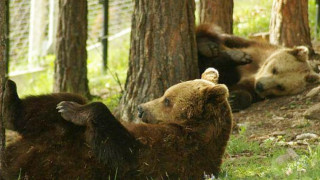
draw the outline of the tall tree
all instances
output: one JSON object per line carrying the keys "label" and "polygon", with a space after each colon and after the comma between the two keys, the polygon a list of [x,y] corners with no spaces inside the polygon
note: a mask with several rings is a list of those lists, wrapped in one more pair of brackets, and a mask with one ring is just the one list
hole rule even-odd
{"label": "tall tree", "polygon": [[120,115],[123,120],[132,120],[136,117],[137,107],[139,104],[161,96],[167,88],[182,81],[193,79],[198,76],[197,53],[195,37],[195,16],[194,18],[195,4],[193,0],[182,0],[178,1],[166,0],[157,1],[141,0],[135,0],[135,6],[132,21],[131,44],[129,60],[129,66],[125,88],[125,91],[120,103],[119,110]]}
{"label": "tall tree", "polygon": [[224,32],[230,34],[234,33],[233,32],[233,10],[234,4],[233,0],[200,0],[200,12],[199,10],[200,16],[200,23],[213,23],[221,27]]}
{"label": "tall tree", "polygon": [[[5,88],[6,76],[7,72],[7,68],[9,53],[8,55],[9,35],[9,0],[2,0],[0,3],[1,10],[0,13],[0,168],[1,170],[3,153],[5,146],[5,135],[4,122],[3,105],[3,99]],[[0,173],[0,180],[1,178],[1,171]]]}
{"label": "tall tree", "polygon": [[55,72],[54,76],[55,80],[54,87],[54,92],[68,92],[80,94],[88,97],[90,96],[88,84],[87,73],[87,54],[86,50],[87,30],[87,26],[88,22],[87,17],[87,0],[59,0],[59,14],[56,51],[57,53],[57,58],[55,62]]}
{"label": "tall tree", "polygon": [[270,42],[274,44],[283,45],[283,46],[292,47],[298,45],[305,45],[312,46],[311,41],[310,35],[310,31],[308,19],[308,0],[274,0],[273,3],[271,19],[270,26]]}

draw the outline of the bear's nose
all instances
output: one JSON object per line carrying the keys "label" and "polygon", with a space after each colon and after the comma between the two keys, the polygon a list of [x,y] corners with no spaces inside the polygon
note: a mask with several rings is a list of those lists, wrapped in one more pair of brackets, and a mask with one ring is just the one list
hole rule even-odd
{"label": "bear's nose", "polygon": [[264,88],[262,83],[260,82],[259,81],[256,85],[255,89],[259,92],[265,91],[264,90]]}
{"label": "bear's nose", "polygon": [[138,117],[141,118],[143,117],[144,111],[142,107],[141,106],[140,104],[138,107]]}

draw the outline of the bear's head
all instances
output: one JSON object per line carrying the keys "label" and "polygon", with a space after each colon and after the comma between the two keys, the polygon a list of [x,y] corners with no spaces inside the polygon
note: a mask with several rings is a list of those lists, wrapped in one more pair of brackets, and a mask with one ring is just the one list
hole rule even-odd
{"label": "bear's head", "polygon": [[298,93],[304,90],[308,83],[314,83],[319,81],[319,75],[314,72],[311,67],[308,60],[309,52],[308,48],[304,46],[299,46],[292,49],[283,48],[277,51],[270,56],[264,63],[257,73],[255,77],[255,90],[261,97],[289,95]]}
{"label": "bear's head", "polygon": [[[150,123],[155,124],[153,123],[172,122],[177,123],[192,122],[196,122],[214,118],[214,116],[219,116],[220,111],[219,104],[227,101],[228,94],[228,90],[226,86],[221,84],[216,84],[218,77],[218,72],[212,68],[208,68],[203,74],[201,79],[183,82],[175,85],[166,90],[163,96],[159,98],[149,102],[142,104],[138,107],[139,114],[138,115],[143,122]],[[230,106],[226,105],[225,108],[227,108]]]}

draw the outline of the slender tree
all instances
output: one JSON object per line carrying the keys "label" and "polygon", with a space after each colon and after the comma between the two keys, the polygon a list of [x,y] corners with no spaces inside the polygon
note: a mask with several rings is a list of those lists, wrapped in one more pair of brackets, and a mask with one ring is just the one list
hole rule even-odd
{"label": "slender tree", "polygon": [[234,4],[233,0],[200,0],[200,12],[199,10],[200,16],[200,23],[213,23],[221,27],[224,32],[230,34],[234,33],[233,32],[233,10]]}
{"label": "slender tree", "polygon": [[274,0],[273,3],[271,19],[270,26],[270,42],[274,44],[282,45],[284,46],[291,47],[299,45],[307,45],[312,47],[310,35],[310,31],[308,19],[308,0]]}
{"label": "slender tree", "polygon": [[[5,146],[5,138],[4,119],[4,115],[2,110],[4,105],[3,103],[3,99],[5,88],[6,77],[7,71],[8,53],[9,25],[9,0],[2,0],[0,3],[1,10],[0,13],[0,163],[0,168],[1,170],[2,163],[2,159]],[[1,171],[0,173],[0,180],[1,178]]]}
{"label": "slender tree", "polygon": [[132,120],[136,118],[137,107],[139,104],[161,96],[166,89],[173,85],[182,81],[193,79],[198,76],[197,53],[195,37],[195,16],[194,18],[195,4],[193,0],[181,0],[177,1],[167,0],[156,1],[142,0],[135,0],[135,6],[132,21],[131,44],[129,60],[129,66],[124,94],[120,102],[119,111],[120,115],[123,120]]}
{"label": "slender tree", "polygon": [[55,62],[55,72],[54,76],[55,80],[54,87],[54,92],[70,92],[80,94],[89,97],[90,95],[88,86],[87,71],[87,54],[86,50],[87,30],[87,0],[59,0],[59,17],[58,24],[57,41],[56,50],[57,54],[57,58]]}

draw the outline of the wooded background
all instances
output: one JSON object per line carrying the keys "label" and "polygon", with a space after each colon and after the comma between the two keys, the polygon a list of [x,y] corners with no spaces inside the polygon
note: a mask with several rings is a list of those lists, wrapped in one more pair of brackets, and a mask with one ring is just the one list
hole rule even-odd
{"label": "wooded background", "polygon": [[[196,18],[195,12],[200,19],[200,23],[216,23],[227,33],[233,33],[233,20],[234,0],[198,0],[199,10],[195,11],[196,5],[194,1],[185,0],[177,2],[166,0],[160,2],[156,1],[136,0],[127,7],[130,15],[133,8],[128,71],[124,89],[122,89],[118,74],[107,71],[120,85],[122,98],[119,102],[118,115],[124,120],[131,121],[136,119],[136,113],[137,105],[160,96],[168,87],[179,82],[199,77],[197,65],[197,53],[195,37]],[[88,83],[87,62],[88,22],[92,22],[88,15],[88,11],[91,0],[83,0],[75,2],[68,0],[59,0],[58,10],[48,14],[52,19],[52,26],[57,25],[50,33],[57,32],[55,38],[55,57],[54,86],[50,91],[79,93],[91,99]],[[308,0],[294,0],[290,1],[274,0],[270,22],[270,42],[290,47],[298,45],[307,45],[312,47],[310,30],[308,18]],[[14,13],[8,9],[15,9],[11,5],[17,1],[11,2],[9,7],[8,1],[1,1],[1,51],[1,81],[0,96],[3,96],[4,78],[7,73],[6,66],[8,60],[9,44],[8,37],[9,27],[13,26],[19,19],[9,18],[9,12]],[[43,36],[35,34],[30,39],[28,60],[36,52],[34,48],[48,48],[47,44],[42,46],[43,41],[33,40]],[[33,17],[35,9],[29,13],[31,26],[29,33],[36,33],[45,26],[41,23],[34,23],[40,20]],[[25,64],[31,69],[35,68],[34,64],[40,64],[43,59],[31,58],[32,60]],[[103,22],[109,20],[100,15],[95,19],[101,32]],[[121,36],[131,31],[124,30],[119,32],[116,36]],[[35,1],[31,1],[30,7],[39,8],[40,3],[34,5]],[[99,41],[107,38],[111,40],[114,36],[100,36]],[[117,21],[130,21],[119,15]],[[1,147],[4,147],[4,138],[2,129],[1,142]],[[111,18],[113,14],[112,8],[108,7],[110,16],[105,16]],[[2,114],[0,114],[0,128],[3,128]],[[47,4],[54,6],[54,1],[46,0]],[[15,51],[18,47],[10,47],[11,51]],[[96,68],[103,64],[96,64]],[[12,59],[11,67],[15,60]],[[39,9],[40,17],[42,9]]]}

